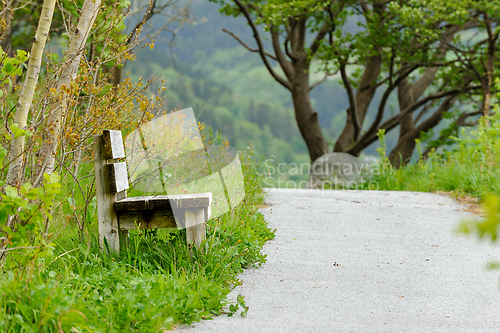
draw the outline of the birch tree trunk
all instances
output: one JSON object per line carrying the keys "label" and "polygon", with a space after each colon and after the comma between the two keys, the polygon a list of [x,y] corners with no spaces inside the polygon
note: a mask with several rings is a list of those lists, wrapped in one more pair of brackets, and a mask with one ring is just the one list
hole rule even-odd
{"label": "birch tree trunk", "polygon": [[99,11],[101,4],[101,0],[86,0],[83,6],[79,20],[74,34],[70,39],[66,57],[66,61],[63,66],[60,77],[57,84],[57,89],[63,98],[55,104],[54,108],[48,117],[44,131],[43,138],[36,170],[36,178],[34,182],[35,186],[39,186],[43,180],[43,173],[52,174],[54,170],[56,153],[61,136],[61,124],[64,118],[68,102],[69,95],[64,89],[70,87],[71,83],[76,78],[81,57],[85,47],[88,36]]}
{"label": "birch tree trunk", "polygon": [[[24,129],[27,123],[27,119],[32,102],[39,75],[42,59],[44,49],[49,32],[53,16],[56,0],[44,0],[39,22],[33,41],[26,77],[17,106],[14,122],[17,123],[19,128]],[[25,142],[25,137],[21,136],[12,140],[10,152],[10,162],[5,184],[12,186],[19,186],[22,180],[23,170],[23,153]]]}
{"label": "birch tree trunk", "polygon": [[490,116],[491,96],[491,89],[493,81],[493,70],[495,55],[495,44],[499,36],[498,32],[494,34],[493,31],[491,19],[486,11],[483,15],[488,36],[488,40],[487,59],[485,66],[485,75],[482,81],[483,91],[483,115],[486,127],[490,127],[490,121],[488,117]]}

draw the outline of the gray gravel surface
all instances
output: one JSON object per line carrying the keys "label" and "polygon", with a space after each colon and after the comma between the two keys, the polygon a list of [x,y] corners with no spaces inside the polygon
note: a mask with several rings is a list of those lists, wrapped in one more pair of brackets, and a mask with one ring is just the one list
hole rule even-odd
{"label": "gray gravel surface", "polygon": [[236,315],[232,317],[222,316],[186,327],[181,327],[176,331],[197,332],[457,332],[500,332],[500,294],[498,286],[500,271],[485,271],[486,262],[500,258],[499,247],[473,238],[456,235],[454,230],[459,222],[473,216],[463,211],[465,207],[445,196],[427,193],[398,192],[296,190],[271,189],[266,200],[268,207],[261,210],[272,229],[276,228],[276,238],[266,244],[267,263],[258,269],[248,269],[240,276],[244,283],[231,293],[232,298],[242,293],[250,309],[246,318]]}

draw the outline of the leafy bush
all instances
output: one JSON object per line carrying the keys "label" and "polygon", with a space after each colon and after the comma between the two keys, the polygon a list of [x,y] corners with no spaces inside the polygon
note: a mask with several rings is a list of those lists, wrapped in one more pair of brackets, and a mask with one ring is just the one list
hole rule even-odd
{"label": "leafy bush", "polygon": [[[263,195],[258,167],[250,153],[242,153],[242,164],[245,180],[246,197],[242,203],[232,211],[208,222],[207,229],[208,238],[202,245],[206,251],[197,252],[190,258],[185,241],[185,230],[132,231],[128,248],[119,255],[109,254],[100,250],[98,245],[96,223],[91,223],[82,235],[77,221],[64,224],[65,210],[54,211],[57,224],[52,229],[61,233],[54,239],[52,260],[40,261],[37,269],[25,275],[20,266],[8,267],[0,277],[0,332],[51,332],[55,331],[104,332],[156,332],[225,313],[231,315],[241,310],[244,317],[248,309],[242,296],[233,301],[226,299],[230,290],[239,284],[237,276],[244,267],[263,264],[265,257],[261,252],[263,244],[275,235],[267,227],[264,218],[257,210]],[[80,197],[68,204],[74,207],[85,205]],[[67,198],[59,197],[55,199],[66,205]],[[68,193],[68,189],[63,188],[61,193]],[[90,221],[95,214],[89,212]],[[47,184],[53,184],[49,178]]]}

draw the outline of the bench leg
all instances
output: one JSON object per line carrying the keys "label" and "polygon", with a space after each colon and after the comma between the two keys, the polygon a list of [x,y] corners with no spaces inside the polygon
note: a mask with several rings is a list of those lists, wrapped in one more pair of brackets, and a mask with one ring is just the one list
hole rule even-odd
{"label": "bench leg", "polygon": [[186,235],[188,248],[192,254],[192,247],[195,246],[199,248],[201,245],[202,241],[206,239],[205,218],[205,209],[198,209],[194,210],[188,209],[185,212]]}

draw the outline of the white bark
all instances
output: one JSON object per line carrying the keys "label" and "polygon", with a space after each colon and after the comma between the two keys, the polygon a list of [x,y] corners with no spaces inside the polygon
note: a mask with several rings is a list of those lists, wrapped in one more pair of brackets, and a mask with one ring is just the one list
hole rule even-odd
{"label": "white bark", "polygon": [[40,151],[36,174],[35,186],[40,185],[43,180],[43,172],[50,174],[54,171],[55,159],[58,144],[61,137],[61,126],[66,110],[69,95],[60,89],[64,87],[70,87],[71,83],[76,78],[81,57],[85,47],[87,39],[99,11],[101,4],[101,0],[86,0],[83,6],[79,20],[74,34],[70,39],[65,62],[61,71],[61,75],[57,84],[57,88],[63,97],[61,101],[57,103],[48,117],[44,132],[42,146]]}
{"label": "white bark", "polygon": [[[24,129],[27,124],[27,120],[39,76],[43,53],[51,24],[56,0],[44,0],[41,14],[39,22],[33,41],[30,58],[28,64],[28,69],[25,80],[18,103],[16,113],[13,122],[17,123],[19,128]],[[10,163],[6,179],[6,184],[12,186],[19,186],[22,179],[22,175],[24,170],[23,165],[23,153],[25,142],[25,137],[21,136],[12,140],[10,152]]]}

